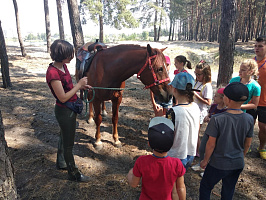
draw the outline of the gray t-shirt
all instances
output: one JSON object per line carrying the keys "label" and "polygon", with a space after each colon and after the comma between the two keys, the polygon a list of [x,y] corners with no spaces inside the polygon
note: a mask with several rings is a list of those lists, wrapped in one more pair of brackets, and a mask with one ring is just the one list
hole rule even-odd
{"label": "gray t-shirt", "polygon": [[244,148],[244,144],[246,137],[252,137],[253,135],[254,120],[253,120],[252,116],[246,113],[237,114],[233,114],[226,112],[224,112],[219,114],[213,115],[206,129],[205,133],[208,135],[216,138],[216,145],[210,160],[209,164],[213,167],[223,170],[229,170],[242,169],[244,166],[244,153],[243,155]]}

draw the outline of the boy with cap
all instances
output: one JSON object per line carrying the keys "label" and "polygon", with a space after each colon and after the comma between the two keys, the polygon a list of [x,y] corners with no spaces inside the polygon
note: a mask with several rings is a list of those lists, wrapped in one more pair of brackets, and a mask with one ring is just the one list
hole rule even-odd
{"label": "boy with cap", "polygon": [[174,126],[172,122],[168,119],[164,117],[154,117],[150,122],[148,132],[148,141],[149,145],[153,150],[153,154],[151,155],[140,156],[136,161],[133,168],[129,172],[127,176],[130,187],[137,187],[142,179],[142,189],[141,194],[139,199],[154,199],[162,200],[160,199],[168,200],[172,200],[171,194],[173,187],[176,186],[177,193],[180,200],[186,200],[186,188],[184,183],[184,179],[185,169],[182,164],[180,160],[176,158],[168,157],[167,152],[171,148],[173,144],[174,134]]}
{"label": "boy with cap", "polygon": [[242,111],[241,106],[247,99],[249,95],[248,88],[243,84],[239,82],[233,82],[224,89],[224,101],[228,108],[226,112],[214,115],[211,119],[206,129],[205,134],[209,137],[206,146],[204,159],[201,162],[201,166],[205,171],[200,184],[200,200],[206,200],[210,199],[210,194],[215,184],[222,180],[222,184],[221,199],[229,200],[233,198],[235,188],[238,178],[244,167],[244,158],[250,146],[253,134],[253,120],[252,116]]}

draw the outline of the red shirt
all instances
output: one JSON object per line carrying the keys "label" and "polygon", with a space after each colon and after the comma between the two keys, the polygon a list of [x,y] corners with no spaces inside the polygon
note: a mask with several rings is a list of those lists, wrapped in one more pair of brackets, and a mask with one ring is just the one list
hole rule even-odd
{"label": "red shirt", "polygon": [[[66,65],[63,66],[65,71],[65,73],[58,69],[53,66],[52,63],[51,63],[48,68],[46,74],[46,81],[53,95],[56,99],[56,103],[57,105],[65,107],[65,105],[61,104],[55,94],[53,89],[51,85],[51,81],[53,80],[57,80],[61,81],[63,88],[65,92],[66,93],[72,89],[73,88],[73,84],[71,76],[68,70]],[[73,102],[77,100],[77,96],[75,93],[75,95],[71,97],[68,101]]]}
{"label": "red shirt", "polygon": [[141,194],[139,199],[142,200],[152,199],[153,200],[171,200],[172,198],[171,194],[173,187],[174,183],[176,182],[177,178],[183,176],[186,171],[180,159],[171,157],[157,158],[151,155],[144,156],[140,156],[136,161],[133,170],[133,174],[137,177],[142,177],[142,189]]}

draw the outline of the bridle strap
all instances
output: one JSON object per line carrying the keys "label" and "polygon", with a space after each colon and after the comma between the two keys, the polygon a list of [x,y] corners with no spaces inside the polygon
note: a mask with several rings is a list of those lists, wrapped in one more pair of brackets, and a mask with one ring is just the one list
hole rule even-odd
{"label": "bridle strap", "polygon": [[147,89],[153,86],[158,85],[162,83],[170,80],[170,78],[162,79],[163,80],[158,80],[153,68],[151,63],[151,59],[156,58],[157,55],[150,56],[150,58],[147,54],[147,58],[148,57],[144,65],[137,74],[137,78],[140,79],[140,75],[144,70],[147,67],[145,66],[149,66],[149,68],[151,71],[153,75],[154,81],[155,82],[151,84],[147,86],[147,85],[143,88]]}

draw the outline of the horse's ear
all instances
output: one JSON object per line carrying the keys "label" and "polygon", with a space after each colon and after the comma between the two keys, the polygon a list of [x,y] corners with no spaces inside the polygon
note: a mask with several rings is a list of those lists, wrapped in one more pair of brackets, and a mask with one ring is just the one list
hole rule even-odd
{"label": "horse's ear", "polygon": [[151,56],[155,54],[153,51],[153,50],[149,44],[147,46],[147,51],[149,54]]}
{"label": "horse's ear", "polygon": [[160,49],[161,51],[162,52],[169,47],[164,47],[166,48]]}

